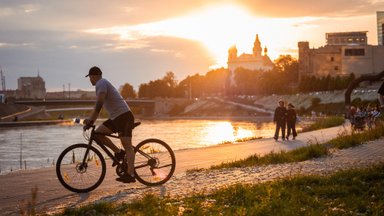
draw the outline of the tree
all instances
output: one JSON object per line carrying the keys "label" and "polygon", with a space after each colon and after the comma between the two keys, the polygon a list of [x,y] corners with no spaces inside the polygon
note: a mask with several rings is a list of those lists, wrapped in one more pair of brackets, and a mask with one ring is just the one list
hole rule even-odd
{"label": "tree", "polygon": [[175,76],[173,72],[169,71],[170,72],[167,72],[165,76],[162,79],[167,85],[168,86],[171,88],[175,88],[177,86],[177,82],[175,78]]}
{"label": "tree", "polygon": [[133,86],[128,83],[125,83],[124,85],[119,88],[119,91],[122,96],[124,99],[129,98],[136,98],[136,93],[133,88]]}
{"label": "tree", "polygon": [[286,81],[292,82],[298,82],[298,60],[294,58],[290,55],[280,55],[279,58],[274,61],[275,65],[275,69],[276,68],[278,72],[282,72],[287,74],[288,76],[288,80]]}
{"label": "tree", "polygon": [[158,79],[145,84],[141,84],[139,88],[139,92],[138,93],[139,97],[151,98],[160,97],[164,98],[167,97],[172,97],[176,95],[175,90],[177,86],[177,81],[175,80],[175,76],[173,72],[167,72],[165,76],[161,79]]}

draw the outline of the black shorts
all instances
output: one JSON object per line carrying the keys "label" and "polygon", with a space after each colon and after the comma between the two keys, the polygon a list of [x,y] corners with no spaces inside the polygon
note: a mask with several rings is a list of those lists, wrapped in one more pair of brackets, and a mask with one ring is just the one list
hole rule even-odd
{"label": "black shorts", "polygon": [[108,128],[114,133],[118,133],[120,137],[132,137],[132,132],[134,125],[134,117],[132,113],[133,112],[128,111],[130,112],[126,112],[120,115],[113,120],[111,119],[106,120],[108,121],[103,122],[103,126],[104,125]]}

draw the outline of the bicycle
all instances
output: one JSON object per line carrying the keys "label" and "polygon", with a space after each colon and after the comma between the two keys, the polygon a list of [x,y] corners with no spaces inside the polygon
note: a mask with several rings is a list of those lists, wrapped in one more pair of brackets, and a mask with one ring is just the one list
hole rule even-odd
{"label": "bicycle", "polygon": [[[95,125],[91,126],[90,135],[85,131],[83,135],[89,144],[82,143],[74,144],[66,148],[60,155],[57,160],[56,167],[56,174],[61,184],[67,189],[73,192],[82,193],[90,192],[95,189],[103,182],[106,172],[106,162],[104,156],[99,149],[103,150],[116,164],[116,173],[119,177],[125,175],[127,171],[127,166],[126,159],[119,161],[114,155],[113,151],[108,149],[105,145],[99,143],[93,138],[97,134],[101,134],[95,131]],[[145,185],[150,186],[156,186],[166,183],[172,176],[175,170],[176,165],[176,161],[174,153],[167,143],[161,140],[152,138],[143,140],[135,146],[133,146],[135,154],[134,172],[136,180]],[[108,137],[119,138],[119,135],[107,134],[102,134]],[[140,122],[136,122],[134,127],[140,125]],[[93,144],[93,140],[97,145],[97,149]]]}

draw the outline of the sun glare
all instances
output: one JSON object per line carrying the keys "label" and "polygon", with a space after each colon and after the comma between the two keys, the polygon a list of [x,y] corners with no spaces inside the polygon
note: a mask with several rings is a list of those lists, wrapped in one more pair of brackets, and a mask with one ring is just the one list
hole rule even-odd
{"label": "sun glare", "polygon": [[253,137],[255,136],[252,130],[248,130],[241,127],[232,125],[231,122],[215,122],[210,125],[211,126],[206,127],[206,128],[202,135],[204,137],[202,143],[204,145],[214,145],[227,142],[235,142],[235,141],[247,138]]}
{"label": "sun glare", "polygon": [[[297,49],[297,43],[298,39],[302,34],[300,24],[306,28],[305,23],[311,20],[311,18],[274,19],[257,17],[251,13],[246,8],[236,5],[225,5],[219,6],[215,5],[187,14],[183,16],[151,23],[142,24],[133,26],[114,27],[108,28],[87,30],[87,32],[101,34],[109,34],[118,35],[121,41],[128,41],[142,43],[142,40],[148,37],[159,36],[169,36],[183,38],[198,41],[204,45],[216,61],[216,65],[212,65],[212,67],[226,67],[228,50],[231,46],[236,45],[239,54],[244,53],[252,53],[253,43],[258,33],[263,47],[268,47],[268,54],[272,59],[276,59],[279,54],[291,54],[283,52],[288,50]],[[290,35],[289,39],[285,35]]]}

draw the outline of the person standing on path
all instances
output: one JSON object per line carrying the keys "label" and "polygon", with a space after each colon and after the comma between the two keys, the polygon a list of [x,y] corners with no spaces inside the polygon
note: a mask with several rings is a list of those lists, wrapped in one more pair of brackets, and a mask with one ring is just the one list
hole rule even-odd
{"label": "person standing on path", "polygon": [[285,138],[286,120],[287,110],[284,105],[284,101],[280,100],[279,100],[278,104],[280,105],[275,109],[274,116],[274,121],[276,124],[276,126],[274,138],[277,142],[279,135],[279,131],[281,130],[282,135],[282,139],[284,142]]}
{"label": "person standing on path", "polygon": [[[97,134],[95,138],[97,142],[105,145],[115,152],[115,156],[120,160],[123,160],[125,156],[127,160],[127,170],[126,174],[116,179],[118,181],[126,183],[135,182],[134,171],[134,151],[132,145],[132,131],[134,127],[134,117],[129,106],[116,89],[110,82],[102,77],[102,71],[97,67],[95,66],[90,68],[89,72],[85,77],[89,77],[91,84],[96,88],[96,103],[93,111],[90,117],[84,120],[84,130],[89,129],[97,119],[100,112],[103,107],[105,108],[109,115],[109,119],[104,122],[96,128],[96,132],[102,134]],[[112,143],[112,141],[103,134],[111,134],[114,133],[118,133],[122,144],[126,152],[122,151]],[[116,164],[112,164],[113,167]]]}
{"label": "person standing on path", "polygon": [[380,111],[383,111],[384,107],[384,81],[379,88],[378,91],[378,98],[380,105]]}
{"label": "person standing on path", "polygon": [[290,102],[288,105],[287,116],[287,134],[286,139],[288,140],[291,133],[292,131],[293,140],[295,140],[296,135],[297,137],[296,126],[297,116],[294,105],[293,106]]}

